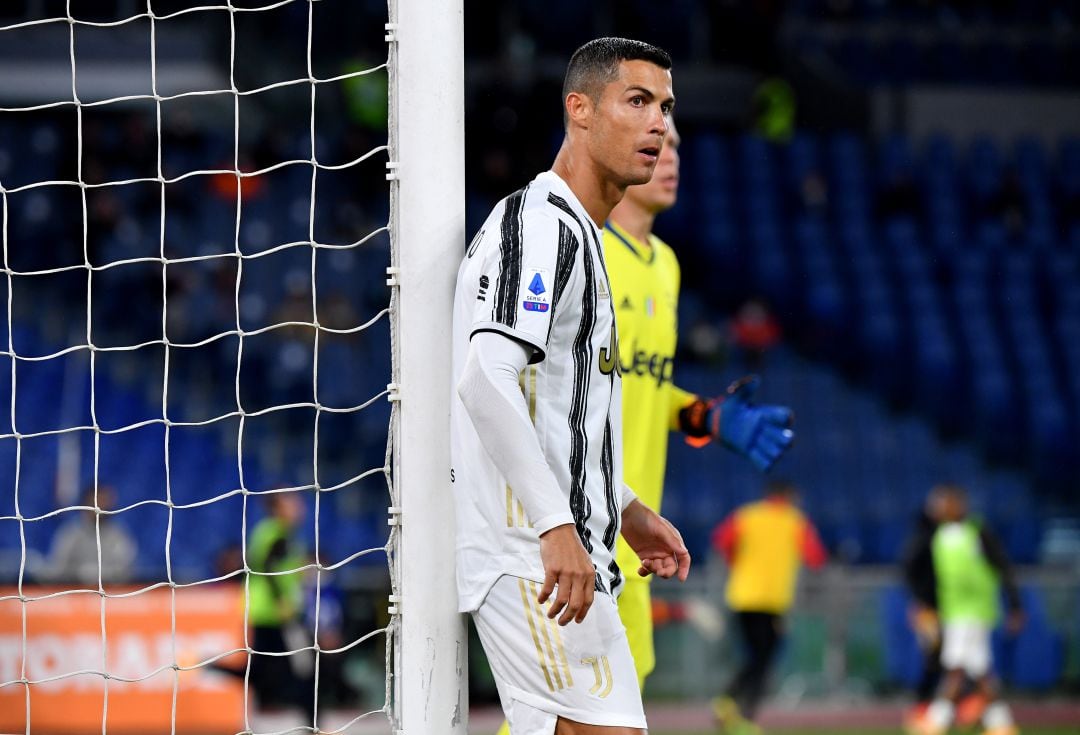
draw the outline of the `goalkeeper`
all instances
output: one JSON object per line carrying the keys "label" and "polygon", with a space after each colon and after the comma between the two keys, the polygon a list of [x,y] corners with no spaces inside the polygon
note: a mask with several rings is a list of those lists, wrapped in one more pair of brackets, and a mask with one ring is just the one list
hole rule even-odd
{"label": "goalkeeper", "polygon": [[[708,400],[678,388],[671,382],[677,337],[677,305],[680,282],[679,264],[673,249],[651,233],[655,217],[675,205],[679,180],[679,137],[673,122],[650,183],[629,187],[605,226],[603,246],[618,327],[623,397],[624,479],[644,504],[657,511],[661,503],[669,430],[683,431],[689,443],[699,446],[714,440],[747,457],[762,471],[768,470],[793,441],[791,410],[777,406],[758,406],[749,402],[758,380],[751,378],[737,381],[720,400]],[[617,547],[617,559],[627,581],[618,603],[641,686],[655,665],[649,579],[637,576],[638,558],[621,537]]]}

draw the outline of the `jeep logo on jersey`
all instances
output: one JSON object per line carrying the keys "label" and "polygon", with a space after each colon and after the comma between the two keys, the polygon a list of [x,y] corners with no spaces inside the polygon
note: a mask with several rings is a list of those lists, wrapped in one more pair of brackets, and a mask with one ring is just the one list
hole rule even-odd
{"label": "jeep logo on jersey", "polygon": [[618,340],[615,326],[612,326],[608,344],[600,349],[599,354],[599,368],[602,374],[609,375],[614,371],[621,375],[621,368],[618,357]]}
{"label": "jeep logo on jersey", "polygon": [[651,353],[636,348],[636,342],[628,363],[620,362],[620,375],[627,376],[650,376],[655,379],[658,387],[672,381],[673,365],[673,358],[655,352]]}

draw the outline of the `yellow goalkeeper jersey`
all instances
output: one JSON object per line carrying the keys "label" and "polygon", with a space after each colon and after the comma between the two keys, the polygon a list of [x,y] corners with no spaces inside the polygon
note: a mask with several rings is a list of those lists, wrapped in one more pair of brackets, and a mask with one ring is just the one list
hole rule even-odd
{"label": "yellow goalkeeper jersey", "polygon": [[[673,362],[677,339],[677,306],[680,283],[679,263],[672,248],[655,236],[650,236],[648,243],[642,243],[610,220],[605,226],[603,242],[604,256],[610,283],[618,333],[622,384],[624,479],[643,503],[658,512],[661,504],[669,431],[677,427],[678,411],[694,399],[694,395],[681,390],[672,384]],[[626,579],[637,580],[638,558],[620,537],[618,541],[617,559]]]}

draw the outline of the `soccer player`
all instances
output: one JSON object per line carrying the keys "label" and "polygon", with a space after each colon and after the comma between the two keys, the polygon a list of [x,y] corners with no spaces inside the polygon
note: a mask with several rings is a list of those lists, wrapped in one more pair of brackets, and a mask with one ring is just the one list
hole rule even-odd
{"label": "soccer player", "polygon": [[746,646],[744,662],[723,696],[714,701],[715,714],[724,731],[737,735],[755,735],[761,731],[752,720],[763,696],[769,670],[783,637],[784,616],[793,602],[799,567],[804,562],[811,568],[820,568],[828,558],[815,528],[796,506],[797,488],[788,481],[774,480],[766,485],[763,499],[738,508],[714,530],[713,545],[726,559],[730,570],[725,592],[726,601]]}
{"label": "soccer player", "polygon": [[638,500],[622,480],[621,389],[614,312],[601,244],[601,227],[628,186],[648,182],[662,151],[674,102],[668,54],[653,46],[625,39],[605,38],[586,43],[571,57],[563,87],[565,138],[551,169],[497,204],[468,248],[458,275],[454,311],[452,426],[452,469],[457,511],[457,570],[459,609],[471,613],[494,675],[512,735],[591,734],[644,735],[646,724],[633,663],[614,599],[625,581],[615,559],[615,541],[621,531],[640,560],[636,573],[686,579],[691,559],[676,528]]}
{"label": "soccer player", "polygon": [[1007,625],[1011,632],[1016,633],[1024,623],[1019,594],[1008,559],[1000,542],[992,533],[968,517],[967,497],[964,488],[954,485],[942,485],[935,488],[941,520],[932,540],[931,547],[937,590],[938,611],[942,627],[941,663],[945,673],[935,699],[924,716],[911,730],[920,735],[943,735],[956,717],[956,704],[962,692],[965,676],[970,677],[987,702],[982,718],[986,735],[1014,735],[1018,732],[1008,705],[998,697],[997,686],[991,667],[990,635],[999,617],[999,590],[1003,586],[1009,609]]}
{"label": "soccer player", "polygon": [[[759,468],[768,469],[792,442],[791,412],[786,408],[748,403],[757,382],[748,380],[734,385],[728,400],[707,400],[674,386],[672,376],[677,337],[677,305],[680,283],[680,267],[673,249],[651,232],[656,216],[675,205],[678,191],[680,138],[673,122],[652,178],[647,184],[630,187],[605,224],[603,244],[617,320],[623,385],[623,439],[625,456],[624,477],[641,502],[660,512],[669,432],[680,429],[695,446],[715,438],[735,451],[750,457]],[[618,602],[642,689],[655,664],[650,579],[633,576],[637,557],[622,539],[617,544],[617,559],[627,581]]]}

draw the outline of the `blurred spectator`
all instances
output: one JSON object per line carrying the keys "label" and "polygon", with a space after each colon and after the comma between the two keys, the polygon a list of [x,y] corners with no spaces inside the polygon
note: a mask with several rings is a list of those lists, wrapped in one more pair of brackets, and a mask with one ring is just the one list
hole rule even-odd
{"label": "blurred spectator", "polygon": [[712,540],[714,548],[721,553],[730,568],[725,594],[727,605],[732,612],[745,646],[744,662],[724,694],[713,702],[716,717],[722,729],[735,735],[753,735],[761,730],[752,722],[764,694],[768,673],[784,636],[784,615],[792,605],[799,568],[802,562],[815,569],[823,566],[828,556],[815,528],[796,506],[797,490],[796,485],[784,480],[773,480],[765,486],[764,499],[739,507],[715,529]]}
{"label": "blurred spectator", "polygon": [[753,99],[755,114],[755,130],[766,140],[776,143],[785,143],[791,140],[794,130],[796,115],[796,102],[793,89],[787,81],[779,78],[768,78],[762,82],[755,91]]}
{"label": "blurred spectator", "polygon": [[304,608],[302,568],[307,560],[307,555],[295,536],[298,527],[305,516],[305,507],[301,498],[295,491],[273,493],[265,498],[269,514],[254,527],[247,547],[248,581],[248,618],[253,630],[250,681],[256,692],[261,707],[272,707],[282,705],[299,707],[304,713],[308,723],[313,723],[315,714],[314,681],[297,674],[295,656],[278,655],[293,650],[287,641],[289,629],[301,626]]}
{"label": "blurred spectator", "polygon": [[74,511],[76,516],[61,526],[54,538],[46,566],[40,573],[43,581],[62,583],[74,583],[96,587],[99,579],[103,584],[128,582],[132,579],[137,547],[131,535],[110,513],[116,506],[116,496],[113,487],[103,485],[98,487],[90,486],[85,491],[80,503],[92,509]]}
{"label": "blurred spectator", "polygon": [[999,617],[999,596],[1003,586],[1009,608],[1008,627],[1012,633],[1018,632],[1024,620],[1019,595],[1004,548],[995,536],[979,523],[969,518],[966,490],[956,485],[942,485],[935,489],[939,524],[932,537],[931,550],[939,615],[942,627],[941,665],[945,673],[935,699],[926,712],[910,729],[918,735],[943,735],[953,723],[966,676],[975,681],[977,689],[988,702],[982,717],[986,735],[1014,735],[1018,732],[1007,704],[999,698],[991,663],[990,634]]}
{"label": "blurred spectator", "polygon": [[766,352],[780,342],[781,330],[779,323],[762,300],[755,298],[747,301],[740,307],[730,322],[731,339],[734,346],[742,355],[747,370],[757,370],[762,367]]}

